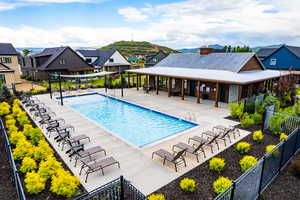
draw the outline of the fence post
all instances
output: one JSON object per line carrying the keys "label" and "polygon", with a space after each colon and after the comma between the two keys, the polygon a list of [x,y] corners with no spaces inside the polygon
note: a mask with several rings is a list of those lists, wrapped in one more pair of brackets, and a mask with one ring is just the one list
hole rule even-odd
{"label": "fence post", "polygon": [[264,154],[263,158],[262,169],[260,178],[259,189],[258,193],[260,196],[262,188],[262,183],[264,171],[265,163],[266,156]]}
{"label": "fence post", "polygon": [[230,200],[233,200],[234,196],[235,189],[236,185],[236,183],[237,182],[233,181],[232,189],[231,193]]}
{"label": "fence post", "polygon": [[120,191],[121,189],[120,194],[120,200],[124,200],[124,195],[125,197],[124,192],[124,178],[121,174],[120,179],[120,185],[121,183]]}
{"label": "fence post", "polygon": [[298,140],[299,136],[299,128],[297,128],[296,131],[297,136],[296,137],[296,141],[294,147],[293,154],[295,155],[297,151]]}
{"label": "fence post", "polygon": [[284,153],[286,141],[286,138],[283,142],[282,146],[282,150],[280,160],[278,172],[282,170],[281,169],[283,165],[282,165]]}

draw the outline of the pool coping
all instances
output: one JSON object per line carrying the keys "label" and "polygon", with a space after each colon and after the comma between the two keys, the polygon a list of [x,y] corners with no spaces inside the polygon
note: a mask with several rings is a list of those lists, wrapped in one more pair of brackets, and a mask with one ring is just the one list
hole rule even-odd
{"label": "pool coping", "polygon": [[[194,127],[186,129],[186,130],[178,132],[175,133],[161,138],[149,143],[143,144],[145,145],[138,146],[130,142],[113,132],[104,127],[94,120],[89,118],[70,106],[66,104],[63,104],[86,119],[92,122],[96,125],[99,126],[107,132],[111,134],[113,136],[117,138],[131,146],[139,150],[146,149],[144,148],[152,147],[158,144],[166,141],[173,138],[177,137],[200,127],[200,125],[194,122],[189,121],[175,116],[158,111],[136,103],[132,103],[128,101],[121,99],[117,98],[107,94],[103,94],[99,92],[87,92],[89,93],[78,94],[74,94],[66,96],[63,96],[63,98],[67,98],[74,97],[91,95],[96,94],[110,98],[125,103],[151,111],[151,112],[155,112],[160,114],[166,116],[195,125]],[[60,101],[60,97],[55,97],[54,100],[55,101],[59,102]]]}

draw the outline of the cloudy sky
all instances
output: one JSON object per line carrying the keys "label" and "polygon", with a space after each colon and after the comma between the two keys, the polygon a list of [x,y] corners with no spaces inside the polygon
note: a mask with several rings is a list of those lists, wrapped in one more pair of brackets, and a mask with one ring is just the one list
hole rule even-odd
{"label": "cloudy sky", "polygon": [[194,47],[210,44],[252,45],[250,46],[278,44],[300,45],[300,0],[171,0],[0,0],[0,42],[11,42],[17,47],[47,47],[65,45],[76,47],[99,47],[115,41],[124,40],[147,41],[169,46],[173,48]]}

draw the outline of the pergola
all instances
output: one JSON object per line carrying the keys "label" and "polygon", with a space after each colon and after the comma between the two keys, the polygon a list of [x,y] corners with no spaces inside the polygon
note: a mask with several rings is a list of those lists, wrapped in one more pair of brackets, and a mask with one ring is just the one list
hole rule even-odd
{"label": "pergola", "polygon": [[[105,90],[107,93],[107,76],[114,74],[116,74],[119,72],[108,72],[105,71],[101,72],[88,74],[84,74],[80,75],[81,74],[73,75],[54,74],[49,74],[48,78],[50,94],[50,98],[52,99],[52,89],[51,84],[53,80],[57,81],[59,82],[59,86],[60,100],[62,106],[63,104],[62,85],[62,79],[67,79],[71,80],[73,79],[77,80],[88,79],[98,77],[103,77],[105,78],[104,83]],[[120,73],[121,85],[121,94],[123,98],[123,78],[122,73]]]}

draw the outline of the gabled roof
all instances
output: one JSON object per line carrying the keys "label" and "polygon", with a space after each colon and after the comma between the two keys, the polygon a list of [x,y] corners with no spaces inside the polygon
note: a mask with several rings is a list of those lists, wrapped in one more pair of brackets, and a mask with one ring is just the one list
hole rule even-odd
{"label": "gabled roof", "polygon": [[16,50],[11,43],[0,43],[0,55],[19,55],[19,54]]}
{"label": "gabled roof", "polygon": [[117,50],[115,49],[111,49],[107,50],[79,50],[77,51],[85,57],[97,57],[97,59],[92,63],[91,64],[95,66],[103,66],[107,61]]}
{"label": "gabled roof", "polygon": [[288,46],[287,44],[286,48],[296,55],[299,59],[300,57],[300,47],[292,46]]}
{"label": "gabled roof", "polygon": [[9,67],[2,63],[0,63],[0,72],[13,72],[15,71],[9,68]]}
{"label": "gabled roof", "polygon": [[197,53],[181,53],[179,54],[171,54],[154,66],[154,67],[185,68],[205,69],[210,70],[221,70],[233,72],[239,72],[244,66],[255,54],[253,53],[211,53],[207,55],[201,55]]}
{"label": "gabled roof", "polygon": [[263,59],[274,53],[278,48],[260,48],[262,49],[258,49],[260,50],[256,52],[256,53],[258,57]]}
{"label": "gabled roof", "polygon": [[40,57],[47,56],[49,57],[47,61],[42,64],[41,66],[36,66],[41,70],[46,69],[48,65],[52,63],[56,58],[68,48],[70,47],[55,47],[53,48],[46,48],[41,52],[33,55],[31,56],[35,58]]}
{"label": "gabled roof", "polygon": [[157,52],[156,53],[151,55],[147,55],[145,58],[146,62],[150,62],[154,57],[161,53],[167,56],[168,54],[161,50]]}
{"label": "gabled roof", "polygon": [[296,56],[299,58],[300,58],[300,47],[285,45],[281,45],[280,47],[276,48],[262,48],[256,53],[259,58],[264,59],[265,59],[272,55],[280,49],[285,47]]}

